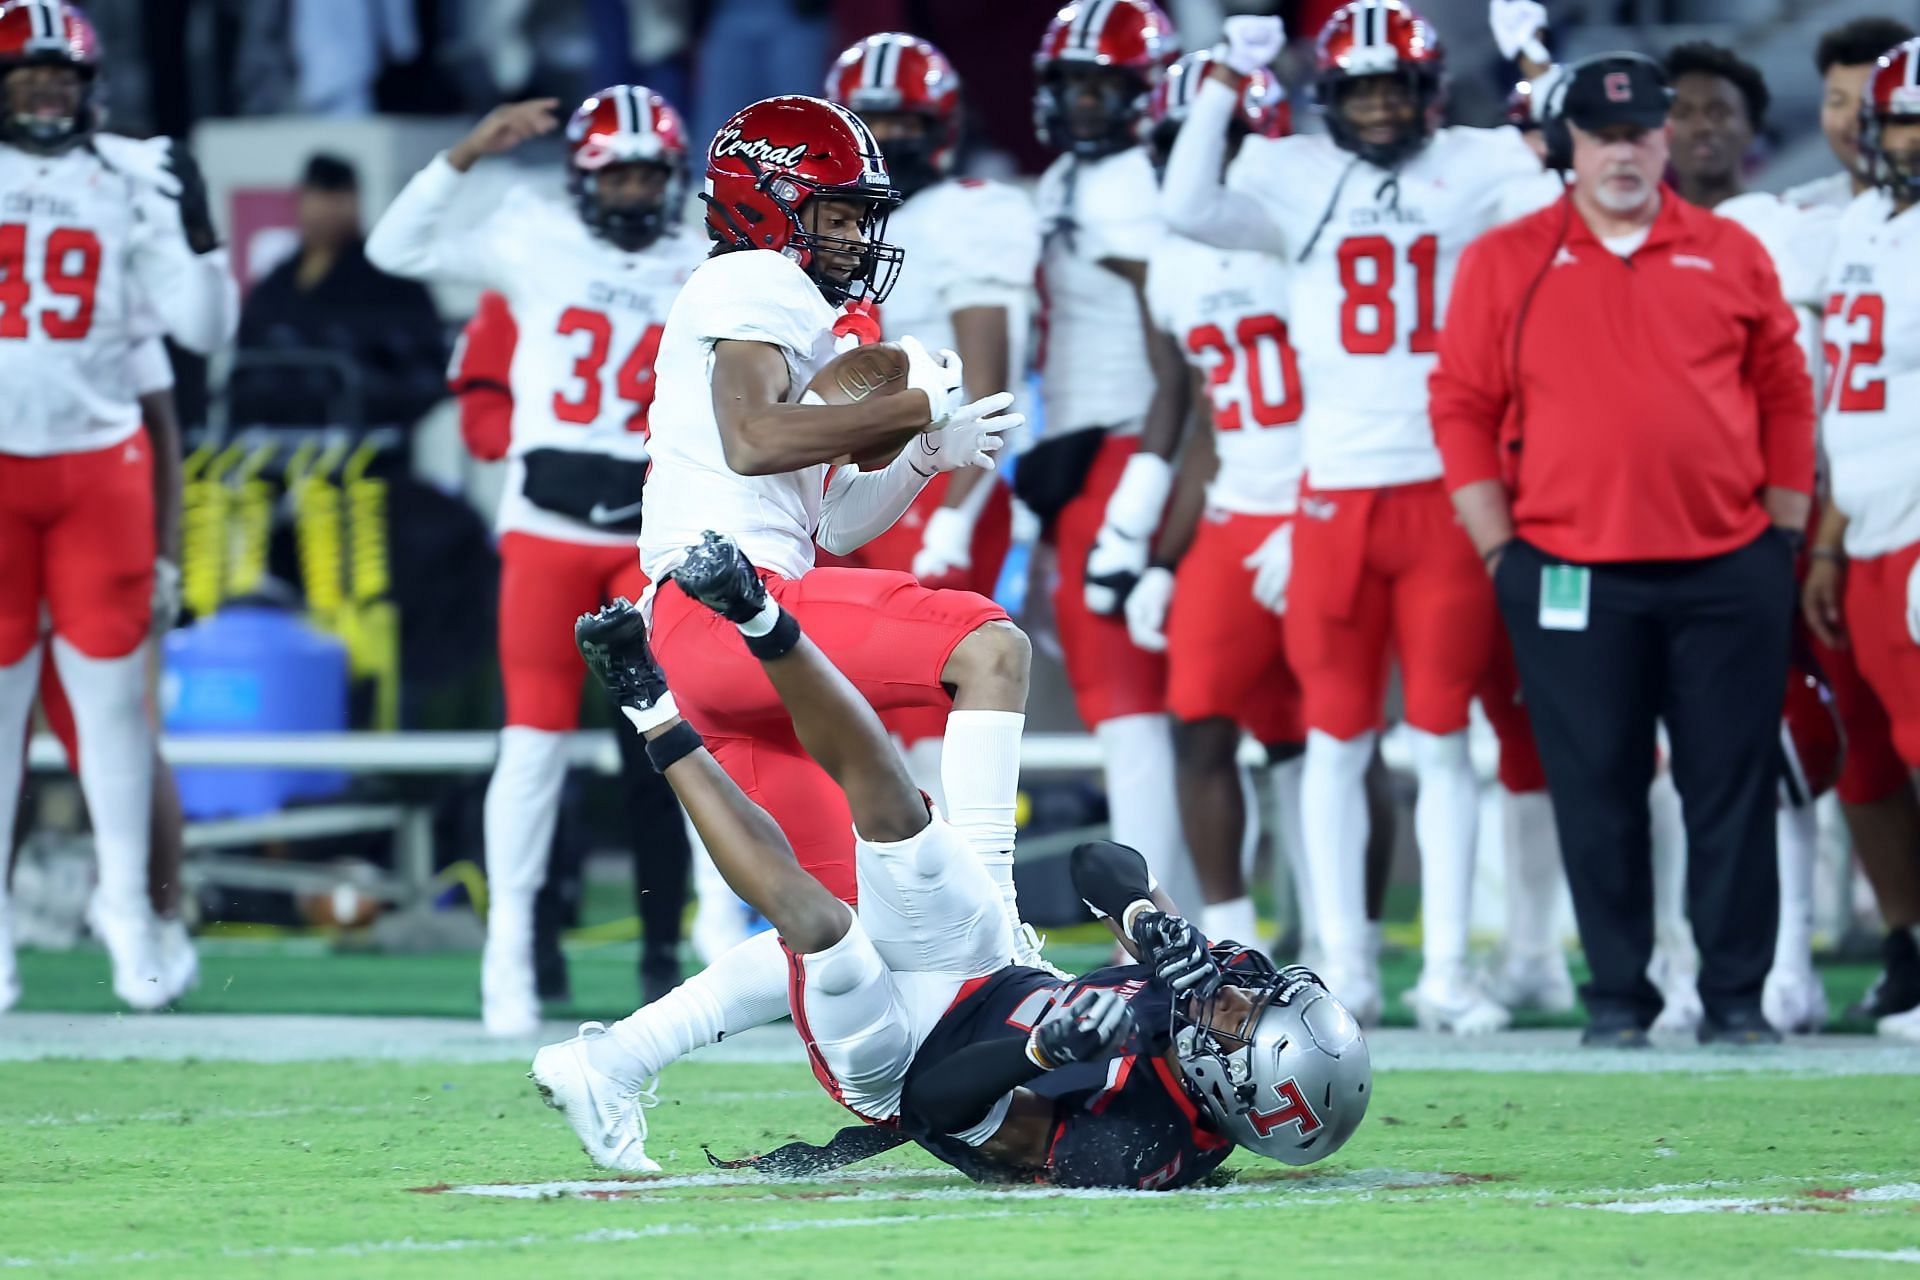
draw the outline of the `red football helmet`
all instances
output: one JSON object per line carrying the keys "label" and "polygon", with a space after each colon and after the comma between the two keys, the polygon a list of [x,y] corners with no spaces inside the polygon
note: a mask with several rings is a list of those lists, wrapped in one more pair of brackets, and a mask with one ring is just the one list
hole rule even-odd
{"label": "red football helmet", "polygon": [[[647,248],[680,219],[687,184],[688,150],[686,129],[678,113],[662,96],[644,86],[623,84],[603,88],[585,100],[568,121],[565,133],[568,150],[568,186],[582,219],[593,232],[623,250],[631,252]],[[659,201],[608,206],[600,188],[599,175],[606,169],[629,164],[654,166],[666,170],[666,183]]]}
{"label": "red football helmet", "polygon": [[[1156,85],[1149,98],[1150,143],[1163,159],[1216,59],[1211,51],[1196,51],[1179,59]],[[1245,80],[1232,126],[1237,135],[1251,134],[1271,138],[1284,137],[1292,133],[1291,105],[1282,86],[1269,70],[1261,69]]]}
{"label": "red football helmet", "polygon": [[1842,733],[1829,688],[1818,676],[1797,665],[1789,670],[1780,734],[1782,765],[1779,800],[1783,807],[1797,808],[1811,804],[1835,785],[1839,775],[1843,743]]}
{"label": "red football helmet", "polygon": [[8,110],[0,120],[0,138],[19,146],[38,151],[59,151],[97,129],[101,116],[93,98],[99,58],[98,40],[91,21],[78,6],[57,0],[6,0],[0,7],[0,80],[19,67],[37,65],[68,67],[77,73],[81,82],[77,108],[67,116],[15,115]]}
{"label": "red football helmet", "polygon": [[918,138],[899,134],[881,139],[893,183],[907,197],[950,173],[960,131],[960,79],[948,59],[933,44],[909,34],[893,32],[871,35],[844,50],[828,73],[824,95],[829,101],[862,115],[872,127],[875,116],[917,116],[922,122]]}
{"label": "red football helmet", "polygon": [[[1178,35],[1171,19],[1151,0],[1073,0],[1060,9],[1045,33],[1034,60],[1038,85],[1035,100],[1035,125],[1041,141],[1053,149],[1094,159],[1132,146],[1151,89],[1179,53]],[[1106,69],[1104,82],[1070,90],[1069,83],[1088,68]],[[1077,107],[1075,99],[1091,93],[1097,101]]]}
{"label": "red football helmet", "polygon": [[[881,302],[892,287],[904,256],[899,247],[883,243],[887,216],[901,198],[891,185],[886,161],[869,128],[850,110],[817,98],[794,95],[764,99],[739,111],[718,132],[710,145],[704,198],[709,235],[725,249],[768,249],[782,253],[806,271],[832,303],[860,299]],[[808,228],[804,215],[808,200],[861,201],[860,238],[824,236]]]}
{"label": "red football helmet", "polygon": [[[1431,25],[1400,0],[1352,0],[1334,13],[1320,32],[1316,45],[1315,100],[1326,116],[1329,133],[1337,145],[1382,168],[1394,168],[1419,150],[1431,138],[1441,97],[1445,54]],[[1342,101],[1355,82],[1383,75],[1401,79],[1412,96],[1416,112],[1412,127],[1386,143],[1364,141],[1346,117]]]}
{"label": "red football helmet", "polygon": [[1884,147],[1883,128],[1890,123],[1920,123],[1920,36],[1895,46],[1879,58],[1862,95],[1861,111],[1860,150],[1875,184],[1910,199],[1920,198],[1920,146],[1889,153]]}

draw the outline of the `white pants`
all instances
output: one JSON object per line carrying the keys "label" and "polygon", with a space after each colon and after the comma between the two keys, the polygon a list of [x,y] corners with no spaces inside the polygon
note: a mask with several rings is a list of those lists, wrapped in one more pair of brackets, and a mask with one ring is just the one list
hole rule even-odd
{"label": "white pants", "polygon": [[1010,963],[1013,942],[999,890],[958,832],[937,815],[926,829],[908,841],[882,845],[855,838],[859,907],[847,935],[826,951],[794,956],[795,982],[794,1018],[827,1088],[838,1100],[864,1118],[881,1122],[898,1116],[906,1074],[916,1052],[970,980],[990,975]]}

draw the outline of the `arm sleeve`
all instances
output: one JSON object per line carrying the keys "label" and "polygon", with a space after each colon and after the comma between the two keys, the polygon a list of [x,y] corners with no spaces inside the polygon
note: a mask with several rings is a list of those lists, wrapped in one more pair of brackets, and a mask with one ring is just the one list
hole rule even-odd
{"label": "arm sleeve", "polygon": [[863,472],[852,466],[836,467],[829,479],[814,540],[823,548],[834,555],[848,555],[890,528],[904,514],[931,478],[913,469],[909,450],[905,450],[885,468],[876,472]]}
{"label": "arm sleeve", "polygon": [[517,327],[505,298],[495,291],[483,292],[476,313],[459,334],[448,373],[448,388],[458,397],[461,433],[470,453],[483,461],[494,461],[505,456],[510,445],[513,404],[510,379],[511,360],[517,341]]}
{"label": "arm sleeve", "polygon": [[210,354],[233,338],[239,315],[238,289],[224,248],[197,255],[188,247],[176,202],[151,188],[138,188],[132,193],[141,229],[133,240],[129,260],[130,274],[146,308],[164,332],[184,347],[202,355]]}
{"label": "arm sleeve", "polygon": [[442,152],[415,174],[374,225],[365,242],[365,254],[372,264],[389,274],[418,279],[456,280],[484,286],[492,284],[500,256],[490,228],[491,218],[461,230],[449,225],[448,214],[464,175],[453,168]]}
{"label": "arm sleeve", "polygon": [[1181,128],[1167,163],[1161,194],[1161,211],[1171,231],[1225,249],[1255,249],[1283,255],[1287,250],[1281,229],[1258,199],[1248,193],[1227,187],[1222,180],[1228,125],[1236,105],[1234,92],[1209,76],[1191,108],[1187,124]]}
{"label": "arm sleeve", "polygon": [[1437,362],[1429,380],[1429,412],[1449,492],[1483,480],[1503,478],[1499,452],[1500,431],[1510,406],[1509,352],[1494,300],[1496,277],[1486,239],[1466,249],[1459,267],[1440,336]]}
{"label": "arm sleeve", "polygon": [[1045,1073],[1027,1054],[1027,1040],[1015,1035],[975,1042],[916,1072],[902,1098],[903,1110],[912,1114],[929,1132],[946,1135],[961,1134],[983,1122],[1003,1096]]}
{"label": "arm sleeve", "polygon": [[139,341],[132,347],[129,357],[129,376],[136,398],[172,390],[175,384],[171,363],[162,340],[156,336]]}
{"label": "arm sleeve", "polygon": [[1091,841],[1077,846],[1070,855],[1071,875],[1075,890],[1092,911],[1103,917],[1117,921],[1123,919],[1127,909],[1137,902],[1149,901],[1156,887],[1144,857],[1131,847],[1110,841]]}
{"label": "arm sleeve", "polygon": [[1750,236],[1754,288],[1759,292],[1760,312],[1749,338],[1744,374],[1755,395],[1759,416],[1759,435],[1767,485],[1811,495],[1814,482],[1815,428],[1813,387],[1800,337],[1798,316],[1785,299],[1771,263],[1763,249]]}

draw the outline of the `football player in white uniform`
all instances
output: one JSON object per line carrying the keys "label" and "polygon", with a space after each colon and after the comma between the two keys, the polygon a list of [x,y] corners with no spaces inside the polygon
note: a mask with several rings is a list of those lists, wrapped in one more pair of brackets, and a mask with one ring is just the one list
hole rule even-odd
{"label": "football player in white uniform", "polygon": [[[1845,634],[1859,666],[1891,718],[1895,746],[1909,770],[1920,770],[1920,453],[1912,447],[1911,425],[1920,413],[1920,39],[1911,39],[1882,55],[1863,92],[1860,149],[1876,185],[1853,200],[1841,217],[1829,266],[1823,335],[1828,369],[1822,436],[1831,471],[1831,503],[1846,519]],[[1920,1041],[1920,1012],[1910,1010],[1880,1018],[1882,1033]]]}
{"label": "football player in white uniform", "polygon": [[[0,666],[0,831],[13,828],[27,724],[43,657],[43,608],[52,621],[51,651],[78,724],[80,777],[93,825],[101,873],[89,920],[113,958],[115,994],[135,1008],[154,1008],[168,999],[147,885],[154,737],[147,710],[147,652],[157,555],[151,448],[142,429],[132,355],[152,321],[188,349],[208,353],[230,337],[237,315],[237,295],[211,221],[204,184],[184,148],[99,134],[96,36],[84,13],[57,0],[11,0],[0,6],[0,379],[10,408],[0,432]],[[0,887],[0,1009],[18,995],[5,890]]]}
{"label": "football player in white uniform", "polygon": [[[879,314],[881,332],[888,340],[911,334],[931,350],[954,349],[962,358],[971,397],[1015,389],[1023,381],[1039,242],[1037,219],[1026,193],[1008,184],[952,176],[962,107],[961,82],[943,53],[924,40],[901,32],[868,36],[842,52],[828,73],[824,97],[859,114],[880,144],[902,202],[889,219],[888,236],[910,262]],[[923,584],[993,595],[1011,539],[1011,491],[991,472],[967,469],[935,477],[897,523],[858,551],[860,565],[912,572]],[[905,709],[882,718],[905,745],[913,777],[938,803],[943,713],[936,709]]]}
{"label": "football player in white uniform", "polygon": [[1180,827],[1174,754],[1166,710],[1166,658],[1134,644],[1121,613],[1127,593],[1147,565],[1150,540],[1172,488],[1168,463],[1136,451],[1154,397],[1166,397],[1175,415],[1186,408],[1184,370],[1147,343],[1144,292],[1147,258],[1165,231],[1156,210],[1156,173],[1137,135],[1151,89],[1178,52],[1172,21],[1150,0],[1073,0],[1055,15],[1036,54],[1036,121],[1045,144],[1062,153],[1043,174],[1036,193],[1042,232],[1041,440],[1021,461],[1015,488],[1038,517],[1055,552],[1054,617],[1078,714],[1100,743],[1114,839],[1147,851],[1155,876],[1179,902],[1193,877]]}
{"label": "football player in white uniform", "polygon": [[[1803,587],[1802,610],[1843,726],[1846,741],[1837,791],[1861,869],[1873,888],[1884,923],[1883,971],[1863,998],[1848,1010],[1848,1016],[1873,1019],[1920,1007],[1920,807],[1893,741],[1885,708],[1862,676],[1844,634],[1845,540],[1846,517],[1829,501],[1817,507]],[[1800,207],[1840,210],[1874,185],[1860,155],[1862,92],[1881,54],[1916,35],[1912,27],[1886,17],[1865,17],[1826,31],[1818,42],[1814,60],[1824,85],[1820,124],[1840,169],[1830,176],[1790,189],[1781,198]],[[1817,310],[1825,307],[1824,292],[1813,301]]]}
{"label": "football player in white uniform", "polygon": [[[1468,242],[1501,219],[1500,187],[1538,172],[1540,162],[1515,129],[1435,128],[1443,53],[1432,27],[1397,0],[1353,0],[1331,18],[1317,40],[1317,93],[1330,130],[1324,135],[1248,140],[1230,175],[1222,179],[1221,153],[1239,80],[1277,55],[1281,39],[1277,19],[1231,19],[1225,60],[1212,69],[1168,164],[1162,204],[1172,229],[1218,247],[1263,250],[1289,259],[1290,322],[1305,384],[1303,484],[1288,594],[1287,652],[1303,688],[1308,738],[1303,795],[1304,831],[1329,984],[1363,1021],[1379,1016],[1378,978],[1366,942],[1363,866],[1368,822],[1362,782],[1380,725],[1389,651],[1399,658],[1419,794],[1414,818],[1422,856],[1423,974],[1408,998],[1424,1026],[1461,1032],[1498,1030],[1509,1017],[1470,974],[1466,961],[1478,791],[1465,736],[1470,704],[1490,664],[1497,626],[1488,579],[1450,510],[1427,414],[1427,380],[1455,263]],[[1506,40],[1522,27],[1523,70],[1537,75],[1542,8],[1525,0],[1495,4],[1495,29]]]}
{"label": "football player in white uniform", "polygon": [[[680,224],[687,178],[687,141],[678,112],[644,86],[615,85],[586,98],[566,124],[568,183],[574,210],[519,187],[478,223],[459,219],[453,208],[465,175],[482,156],[500,154],[558,126],[553,99],[501,106],[411,180],[368,236],[367,257],[393,275],[474,283],[503,295],[517,326],[509,386],[513,404],[508,476],[497,517],[502,561],[499,643],[507,716],[484,811],[489,926],[482,973],[484,1019],[494,1035],[525,1035],[537,1028],[540,1012],[533,962],[533,906],[544,877],[566,769],[566,734],[576,727],[584,669],[567,638],[568,620],[617,596],[637,597],[646,585],[631,550],[639,520],[655,360],[669,306],[706,251]],[[677,965],[648,982],[655,989],[677,978]]]}
{"label": "football player in white uniform", "polygon": [[[883,236],[896,196],[880,146],[857,115],[822,99],[786,95],[746,106],[719,131],[708,152],[706,202],[714,251],[674,302],[660,343],[649,484],[640,541],[642,566],[658,589],[648,599],[651,648],[672,680],[679,707],[729,775],[779,822],[803,868],[843,902],[856,898],[856,866],[848,800],[797,740],[785,707],[747,646],[775,625],[775,616],[720,616],[665,581],[710,530],[725,530],[766,581],[764,597],[791,614],[876,710],[936,706],[948,711],[943,774],[949,824],[988,871],[1021,963],[1039,961],[1039,938],[1018,921],[1012,873],[1019,760],[1030,647],[993,602],[970,592],[928,589],[903,572],[814,566],[814,545],[844,555],[892,525],[936,473],[992,463],[1001,432],[1021,425],[1007,392],[964,404],[958,356],[932,357],[912,338],[859,368],[906,385],[878,395],[843,365],[822,394],[809,386],[836,354],[836,303],[884,301],[902,256]],[[607,1029],[594,1026],[536,1056],[532,1077],[602,1165],[647,1169],[641,1107],[650,1078],[686,1051],[785,1013],[788,969],[775,937],[764,933],[742,943],[665,997]]]}

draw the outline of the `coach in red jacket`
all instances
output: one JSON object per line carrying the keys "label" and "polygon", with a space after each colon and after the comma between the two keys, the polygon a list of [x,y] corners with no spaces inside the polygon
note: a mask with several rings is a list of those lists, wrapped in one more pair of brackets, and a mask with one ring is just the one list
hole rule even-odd
{"label": "coach in red jacket", "polygon": [[1682,201],[1666,186],[1668,86],[1656,63],[1622,53],[1571,67],[1563,104],[1575,183],[1557,204],[1485,235],[1462,257],[1431,381],[1431,415],[1457,511],[1492,574],[1549,782],[1589,967],[1587,1043],[1640,1046],[1661,1002],[1645,973],[1652,945],[1648,788],[1654,774],[1656,722],[1667,724],[1690,845],[1690,913],[1702,956],[1703,1040],[1750,1044],[1778,1040],[1759,1012],[1779,908],[1774,849],[1778,739],[1793,597],[1793,561],[1813,486],[1814,420],[1811,386],[1793,317],[1762,246],[1741,227]]}

